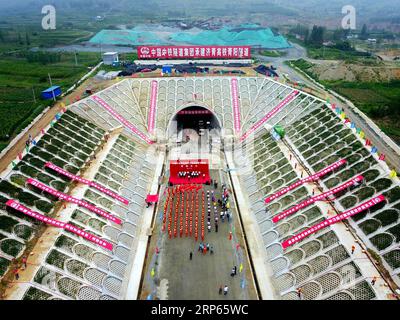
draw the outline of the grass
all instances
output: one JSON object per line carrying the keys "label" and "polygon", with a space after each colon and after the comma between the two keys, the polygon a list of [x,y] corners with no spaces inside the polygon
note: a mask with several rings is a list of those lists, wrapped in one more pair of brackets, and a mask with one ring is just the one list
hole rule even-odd
{"label": "grass", "polygon": [[370,58],[366,57],[364,53],[357,51],[346,51],[335,48],[323,46],[324,47],[307,47],[307,53],[308,57],[314,59],[333,60],[337,60],[358,61],[362,60],[365,61],[370,61],[368,60],[374,61],[374,58]]}
{"label": "grass", "polygon": [[[40,92],[50,86],[47,74],[51,75],[53,84],[60,85],[63,91],[65,91],[88,72],[88,67],[99,63],[99,55],[96,53],[78,53],[78,65],[75,65],[75,56],[71,53],[61,53],[59,62],[47,64],[43,64],[39,62],[29,62],[22,54],[2,55],[0,58],[0,151],[7,146],[8,142],[24,128],[48,106],[52,104],[52,101],[44,101],[40,99]],[[33,91],[35,92],[36,99],[36,103],[34,102]]]}
{"label": "grass", "polygon": [[400,127],[398,124],[400,120],[400,112],[385,111],[388,105],[395,105],[400,99],[400,81],[394,81],[386,83],[362,82],[342,82],[344,81],[328,82],[324,81],[323,84],[349,99],[363,112],[367,114],[370,118],[374,120],[381,130],[393,138],[395,141],[400,142]]}
{"label": "grass", "polygon": [[[360,82],[332,81],[319,81],[316,76],[310,70],[313,64],[303,59],[302,59],[287,62],[289,66],[295,66],[314,79],[318,81],[326,87],[331,89],[337,92],[351,101],[363,112],[369,116],[380,128],[384,132],[397,142],[400,142],[400,127],[398,124],[400,120],[400,111],[398,107],[398,103],[400,100],[400,81],[382,82]],[[398,108],[393,108],[396,104]],[[387,107],[392,106],[391,110]]]}
{"label": "grass", "polygon": [[285,51],[269,50],[264,50],[260,52],[260,56],[261,55],[268,57],[281,57],[287,55],[287,52]]}

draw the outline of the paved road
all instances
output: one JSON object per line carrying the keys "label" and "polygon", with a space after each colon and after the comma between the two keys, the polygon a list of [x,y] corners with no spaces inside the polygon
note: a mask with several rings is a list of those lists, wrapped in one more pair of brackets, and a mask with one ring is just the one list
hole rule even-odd
{"label": "paved road", "polygon": [[[153,235],[152,244],[156,243],[161,250],[156,264],[151,262],[155,256],[148,256],[147,266],[144,286],[147,295],[154,286],[148,275],[153,265],[156,270],[156,278],[169,281],[166,295],[169,300],[203,299],[208,300],[245,300],[257,298],[249,270],[247,259],[239,259],[235,246],[235,241],[229,240],[229,232],[235,224],[233,240],[241,239],[241,231],[236,210],[231,207],[234,217],[230,224],[225,218],[225,222],[219,221],[218,232],[215,232],[214,222],[212,221],[212,231],[205,233],[205,242],[211,243],[215,252],[203,254],[198,251],[200,240],[196,242],[193,237],[179,236],[179,227],[177,237],[169,239],[167,233],[160,232],[161,222],[157,222]],[[242,260],[244,267],[244,273],[231,278],[230,273],[233,266],[240,266]],[[219,295],[218,288],[227,284],[230,289],[227,296]],[[219,170],[211,170],[211,177],[220,181]],[[203,185],[204,190],[214,190],[211,186]],[[189,259],[189,252],[193,252],[193,260]],[[246,280],[244,289],[242,285],[243,276]],[[241,255],[248,253],[239,248]],[[216,193],[220,197],[220,187]],[[215,219],[212,208],[212,220]],[[144,298],[142,290],[142,300]]]}

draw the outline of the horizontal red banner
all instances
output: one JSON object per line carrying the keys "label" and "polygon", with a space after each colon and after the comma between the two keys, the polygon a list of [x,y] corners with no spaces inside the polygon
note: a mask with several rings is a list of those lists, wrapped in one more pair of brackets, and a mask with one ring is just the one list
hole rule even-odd
{"label": "horizontal red banner", "polygon": [[265,199],[265,203],[268,203],[280,197],[290,191],[296,188],[305,183],[317,180],[323,176],[341,166],[347,162],[347,160],[345,159],[341,159],[318,172],[310,176],[297,181],[293,184],[280,190],[271,196],[270,196]]}
{"label": "horizontal red banner", "polygon": [[247,59],[251,58],[251,46],[138,46],[137,50],[139,59]]}
{"label": "horizontal red banner", "polygon": [[101,209],[82,200],[78,199],[66,194],[56,190],[36,180],[31,178],[27,179],[27,183],[32,185],[58,198],[67,202],[74,203],[87,209],[90,211],[95,213],[109,220],[118,224],[122,224],[122,221],[118,218]]}
{"label": "horizontal red banner", "polygon": [[346,211],[334,217],[325,220],[321,222],[290,238],[282,243],[282,246],[284,249],[302,240],[312,234],[326,227],[346,219],[359,213],[364,211],[377,204],[383,201],[385,201],[385,197],[382,194],[376,197],[363,203],[352,209]]}
{"label": "horizontal red banner", "polygon": [[7,200],[6,205],[22,213],[54,227],[61,228],[69,231],[88,240],[109,250],[112,251],[114,245],[94,235],[72,225],[46,216],[31,210],[28,208],[20,204],[14,200]]}
{"label": "horizontal red banner", "polygon": [[343,184],[326,192],[320,194],[316,196],[310,198],[291,208],[284,211],[280,214],[277,215],[271,220],[275,223],[287,217],[308,206],[318,201],[325,199],[330,196],[339,192],[351,186],[355,185],[359,183],[364,179],[362,175],[360,175]]}
{"label": "horizontal red banner", "polygon": [[48,162],[44,165],[60,174],[64,175],[72,180],[80,182],[84,184],[89,185],[104,193],[113,198],[127,205],[129,204],[129,201],[108,189],[97,183],[81,177],[74,175],[71,173],[61,168],[50,162]]}

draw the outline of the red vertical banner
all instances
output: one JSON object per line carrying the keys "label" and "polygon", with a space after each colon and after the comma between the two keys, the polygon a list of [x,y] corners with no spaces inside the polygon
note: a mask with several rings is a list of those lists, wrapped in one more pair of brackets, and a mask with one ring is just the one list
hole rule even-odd
{"label": "red vertical banner", "polygon": [[243,141],[260,127],[267,121],[282,109],[285,105],[289,104],[292,100],[296,98],[296,97],[299,93],[300,92],[296,90],[292,92],[287,96],[275,107],[266,115],[259,121],[251,127],[249,131],[248,131],[244,134],[243,134],[239,141]]}
{"label": "red vertical banner", "polygon": [[241,124],[241,118],[239,102],[238,85],[238,80],[234,78],[234,79],[231,80],[231,86],[232,104],[234,120],[234,125],[235,133],[239,133],[240,132]]}
{"label": "red vertical banner", "polygon": [[148,118],[148,129],[149,133],[153,133],[154,131],[155,124],[156,110],[157,98],[157,94],[158,84],[156,80],[153,80],[151,83],[150,103],[150,106]]}

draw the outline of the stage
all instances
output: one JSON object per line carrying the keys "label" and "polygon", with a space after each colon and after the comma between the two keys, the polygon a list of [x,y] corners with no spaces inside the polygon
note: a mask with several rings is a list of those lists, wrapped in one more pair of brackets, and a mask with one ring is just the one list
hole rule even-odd
{"label": "stage", "polygon": [[170,160],[170,174],[169,183],[173,185],[190,184],[205,184],[211,182],[209,167],[209,161],[206,159],[199,159],[195,160]]}

